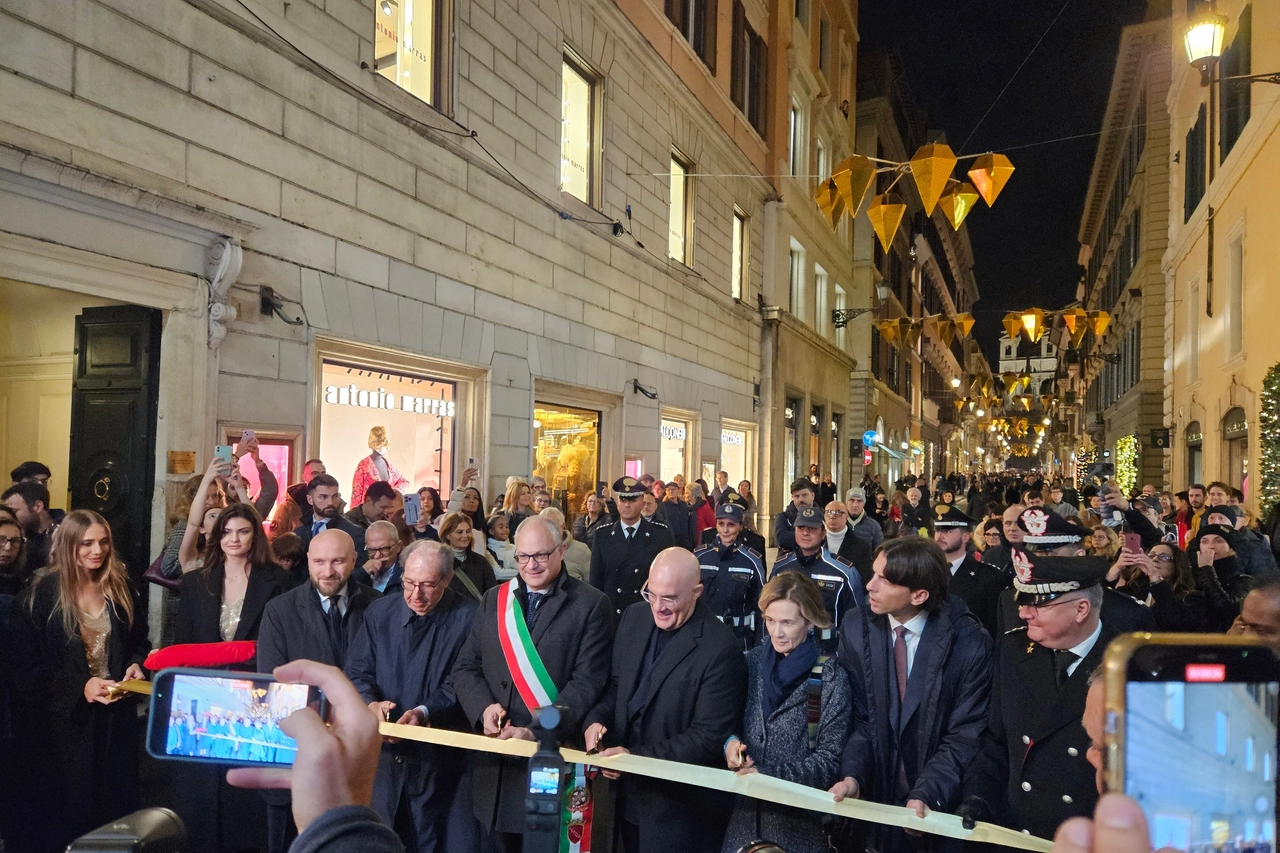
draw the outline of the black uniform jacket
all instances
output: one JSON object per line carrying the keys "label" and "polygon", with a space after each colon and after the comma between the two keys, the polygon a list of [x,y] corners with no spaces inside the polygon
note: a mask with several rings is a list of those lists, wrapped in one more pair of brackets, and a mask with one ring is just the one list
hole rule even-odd
{"label": "black uniform jacket", "polygon": [[592,548],[589,579],[590,585],[606,594],[610,600],[615,617],[620,616],[627,607],[641,600],[640,592],[647,580],[650,566],[657,553],[676,544],[670,531],[664,524],[641,518],[631,541],[626,538],[621,521],[597,530]]}
{"label": "black uniform jacket", "polygon": [[[598,703],[608,684],[613,625],[608,598],[597,590],[571,577],[563,568],[540,606],[530,634],[546,671],[558,690],[557,705],[562,707],[561,733],[582,732],[581,719]],[[533,718],[516,689],[498,639],[497,587],[486,593],[453,669],[454,691],[468,723],[476,731],[482,730],[482,711],[495,702],[503,707],[512,726],[529,727]],[[473,804],[475,816],[488,831],[523,832],[524,798],[528,761],[523,759],[502,758],[491,754],[476,754],[473,769]],[[515,596],[527,613],[527,593],[521,579]]]}
{"label": "black uniform jacket", "polygon": [[[743,544],[761,554],[766,554],[766,540],[760,533],[744,528],[739,533],[738,538]],[[699,540],[699,548],[714,544],[718,537],[717,529],[713,527],[702,530]]]}
{"label": "black uniform jacket", "polygon": [[[1100,615],[1101,620],[1118,634],[1138,632],[1155,632],[1157,628],[1154,612],[1151,608],[1116,590],[1105,588]],[[1024,627],[1025,623],[1020,619],[1013,589],[1009,588],[1000,594],[997,622],[997,637]]]}
{"label": "black uniform jacket", "polygon": [[998,636],[998,613],[1001,593],[1009,585],[1006,577],[1002,572],[976,559],[972,554],[968,554],[950,578],[948,590],[949,594],[961,598],[993,637]]}
{"label": "black uniform jacket", "polygon": [[[608,690],[584,722],[584,729],[597,721],[608,729],[602,747],[625,746],[632,754],[705,766],[723,767],[723,744],[740,726],[747,693],[747,667],[741,645],[730,628],[719,621],[700,601],[691,616],[672,636],[648,675],[647,697],[634,702],[655,622],[648,603],[629,606],[618,626]],[[642,851],[686,851],[719,850],[731,803],[727,796],[670,782],[637,776],[624,778],[626,812],[640,828]]]}
{"label": "black uniform jacket", "polygon": [[1103,621],[1101,634],[1087,656],[1079,663],[1060,691],[1057,687],[1052,651],[1028,639],[1024,629],[1002,636],[997,644],[988,723],[978,753],[965,774],[963,796],[979,796],[992,808],[1000,824],[1050,840],[1062,822],[1073,816],[1091,816],[1098,799],[1095,770],[1086,759],[1090,741],[1081,723],[1090,675],[1101,662],[1107,645],[1118,633]]}

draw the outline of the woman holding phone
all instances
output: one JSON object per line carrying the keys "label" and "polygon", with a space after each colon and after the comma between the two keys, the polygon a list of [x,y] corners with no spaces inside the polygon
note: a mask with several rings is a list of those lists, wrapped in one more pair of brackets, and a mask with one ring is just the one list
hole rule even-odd
{"label": "woman holding phone", "polygon": [[110,527],[102,515],[86,510],[69,511],[53,537],[49,572],[36,584],[29,607],[14,607],[13,616],[15,694],[20,708],[14,718],[19,741],[34,754],[15,763],[14,768],[37,775],[21,788],[29,795],[24,830],[33,833],[15,850],[62,850],[81,833],[135,810],[139,805],[138,744],[141,734],[135,698],[111,693],[119,682],[145,678],[141,665],[150,649],[139,596],[129,580],[127,568],[115,553]]}

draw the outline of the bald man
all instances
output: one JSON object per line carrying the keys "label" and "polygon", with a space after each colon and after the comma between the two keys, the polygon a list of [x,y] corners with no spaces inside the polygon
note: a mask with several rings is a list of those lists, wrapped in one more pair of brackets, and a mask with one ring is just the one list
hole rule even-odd
{"label": "bald man", "polygon": [[[366,608],[380,595],[370,587],[350,581],[356,562],[356,545],[351,535],[339,528],[320,531],[310,542],[307,554],[308,582],[269,601],[264,609],[257,644],[258,672],[269,673],[279,666],[295,660],[307,659],[342,668],[345,664],[347,650],[361,629]],[[262,796],[268,801],[268,850],[272,853],[286,850],[296,834],[290,811],[288,791],[265,791]]]}
{"label": "bald man", "polygon": [[[673,546],[660,552],[652,563],[642,601],[625,609],[615,637],[610,685],[601,703],[586,716],[585,740],[588,749],[601,747],[601,755],[633,754],[712,767],[723,765],[723,743],[737,730],[747,695],[747,670],[741,646],[730,627],[720,622],[701,600],[700,565],[690,552]],[[673,850],[714,853],[720,850],[732,802],[730,795],[645,777],[625,776],[614,788],[619,798],[615,811],[624,853],[668,853]]]}

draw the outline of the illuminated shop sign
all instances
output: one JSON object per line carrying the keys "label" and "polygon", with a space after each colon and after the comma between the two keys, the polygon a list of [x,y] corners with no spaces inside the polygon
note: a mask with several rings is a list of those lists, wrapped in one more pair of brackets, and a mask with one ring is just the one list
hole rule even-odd
{"label": "illuminated shop sign", "polygon": [[426,414],[442,417],[455,417],[455,401],[437,398],[387,392],[383,386],[375,390],[362,389],[353,383],[347,386],[327,385],[325,391],[325,403],[363,408],[388,410],[419,414]]}

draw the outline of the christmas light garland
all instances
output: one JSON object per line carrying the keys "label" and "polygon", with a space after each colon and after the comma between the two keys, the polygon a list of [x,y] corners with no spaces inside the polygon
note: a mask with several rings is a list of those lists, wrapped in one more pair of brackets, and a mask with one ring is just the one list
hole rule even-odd
{"label": "christmas light garland", "polygon": [[1139,447],[1136,435],[1129,434],[1116,439],[1116,450],[1115,475],[1118,484],[1126,495],[1132,491],[1137,480],[1137,460]]}
{"label": "christmas light garland", "polygon": [[1259,416],[1260,456],[1259,462],[1260,478],[1259,506],[1265,510],[1280,497],[1280,363],[1268,370],[1262,385]]}

